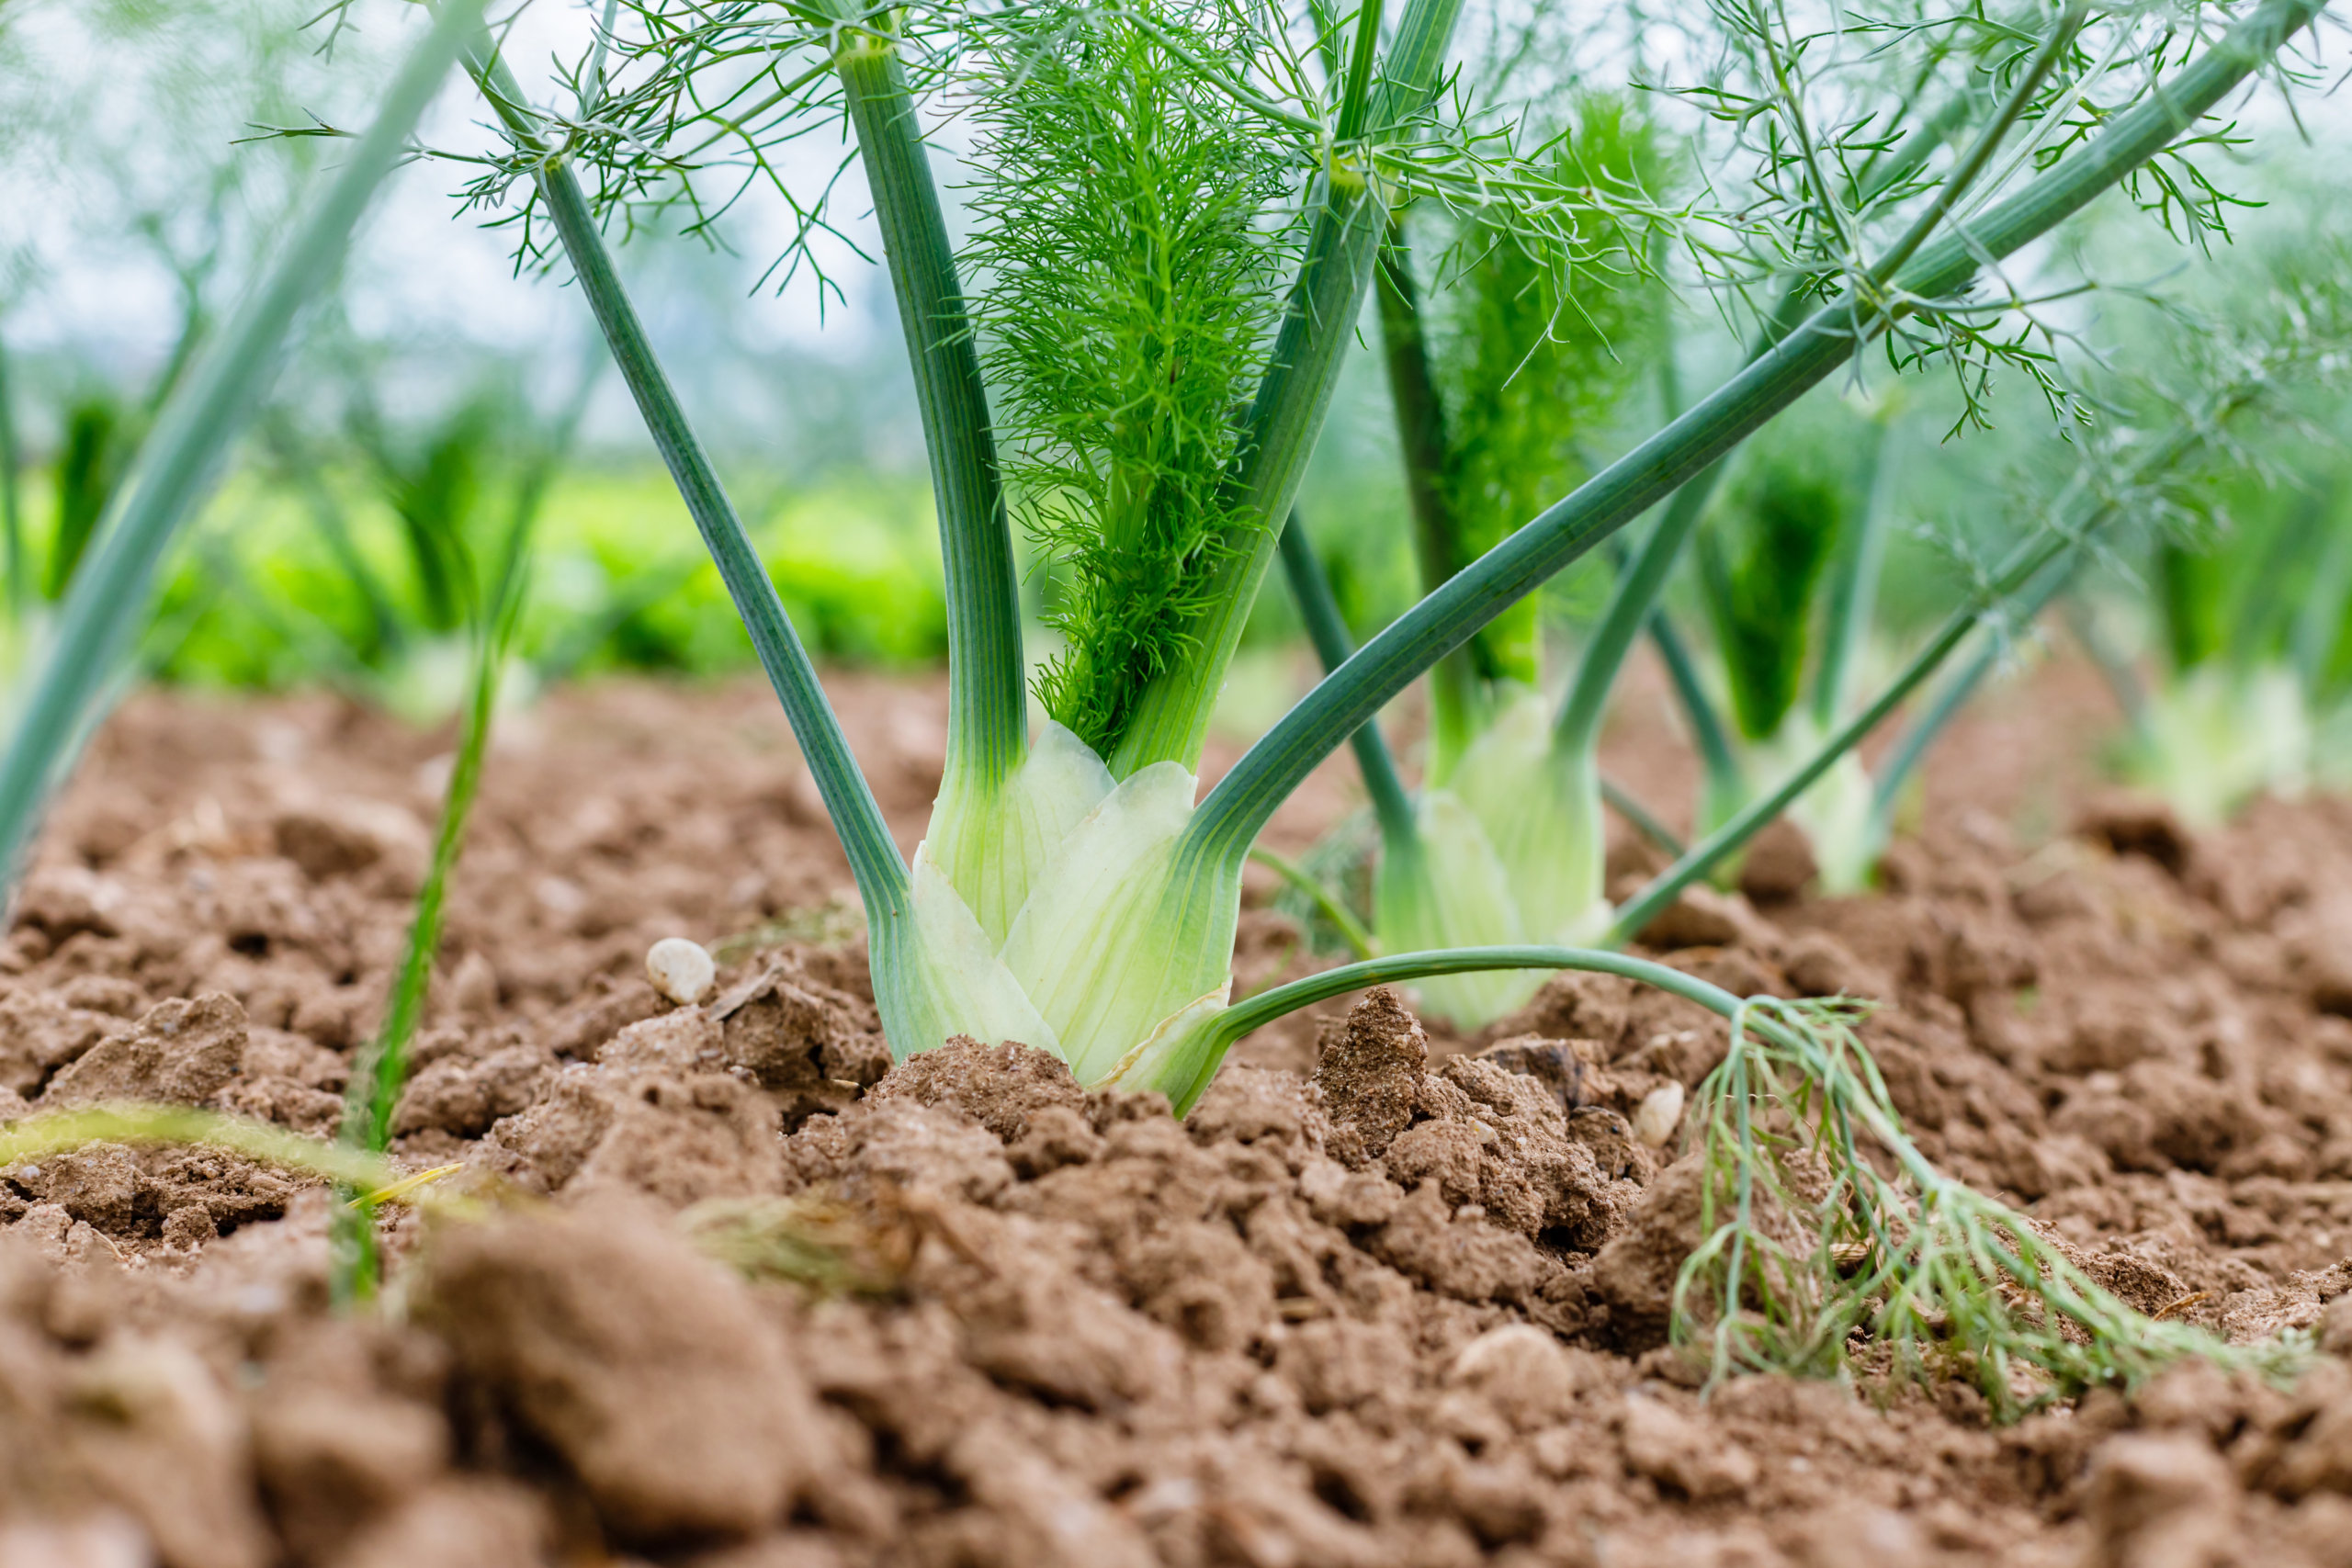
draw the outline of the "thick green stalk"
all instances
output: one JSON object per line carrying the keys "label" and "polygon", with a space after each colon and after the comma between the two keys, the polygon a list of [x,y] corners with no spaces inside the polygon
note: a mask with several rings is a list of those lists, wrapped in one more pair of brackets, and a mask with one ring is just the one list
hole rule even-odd
{"label": "thick green stalk", "polygon": [[[1385,230],[1385,201],[1361,147],[1341,147],[1319,177],[1309,243],[1247,423],[1243,450],[1229,484],[1239,500],[1216,570],[1204,594],[1207,608],[1188,629],[1193,651],[1148,686],[1110,761],[1114,775],[1124,778],[1158,761],[1176,760],[1189,771],[1197,767],[1211,712],[1274,553],[1281,529],[1329,407]],[[1402,17],[1368,116],[1369,137],[1375,140],[1420,113],[1437,85],[1463,0],[1411,0]]]}
{"label": "thick green stalk", "polygon": [[[1392,217],[1388,242],[1381,253],[1376,293],[1386,375],[1404,465],[1421,592],[1431,592],[1458,570],[1460,526],[1453,512],[1448,483],[1448,448],[1443,405],[1436,386],[1421,321],[1409,253],[1399,223]],[[1431,669],[1429,776],[1442,784],[1476,733],[1478,681],[1472,647],[1466,645],[1447,654]]]}
{"label": "thick green stalk", "polygon": [[[616,363],[715,563],[783,706],[851,864],[876,934],[906,910],[910,874],[775,587],[651,347],[575,176],[551,154],[537,175],[539,192]],[[512,133],[536,146],[539,132],[513,80],[483,38],[469,62],[479,85]]]}
{"label": "thick green stalk", "polygon": [[916,385],[938,510],[948,621],[950,699],[947,769],[958,784],[992,792],[1027,752],[1024,672],[1016,570],[984,383],[953,250],[900,59],[890,39],[856,32],[839,56],[838,68],[873,199]]}
{"label": "thick green stalk", "polygon": [[1986,264],[2000,260],[2046,232],[2169,145],[2321,13],[2324,0],[2267,0],[2195,61],[2025,188],[1923,250],[1897,279],[1887,311],[1856,320],[1854,305],[1834,301],[1687,413],[1508,538],[1374,637],[1256,743],[1202,804],[1190,827],[1200,863],[1239,859],[1261,825],[1315,766],[1374,712],[1501,611],[1701,471],[1842,365],[1895,320],[1962,290]]}
{"label": "thick green stalk", "polygon": [[1854,671],[1874,613],[1897,469],[1894,452],[1898,439],[1883,418],[1874,423],[1868,462],[1866,501],[1856,528],[1843,544],[1831,582],[1826,611],[1823,652],[1816,670],[1812,706],[1815,726],[1826,730],[1836,723],[1848,703]]}
{"label": "thick green stalk", "polygon": [[1744,774],[1723,718],[1706,690],[1693,657],[1662,605],[1654,610],[1647,623],[1651,638],[1666,669],[1690,732],[1702,770],[1701,825],[1728,818],[1745,791]]}
{"label": "thick green stalk", "polygon": [[5,569],[7,580],[6,599],[12,621],[21,615],[28,601],[22,522],[22,462],[9,367],[9,356],[5,341],[0,341],[0,546],[5,546]]}
{"label": "thick green stalk", "polygon": [[1362,135],[1371,106],[1374,71],[1378,57],[1383,6],[1380,0],[1360,0],[1348,73],[1336,126],[1336,137],[1341,142],[1351,141]]}
{"label": "thick green stalk", "polygon": [[12,886],[39,818],[93,725],[92,703],[105,690],[147,608],[154,575],[172,540],[206,494],[225,454],[271,381],[298,314],[327,287],[378,185],[406,154],[409,137],[480,17],[482,0],[451,0],[394,79],[376,119],[298,227],[277,261],[181,382],[159,418],[128,481],[117,492],[94,555],[78,571],[65,602],[52,654],[41,671],[0,767],[0,871]]}
{"label": "thick green stalk", "polygon": [[[1310,638],[1327,672],[1343,662],[1353,649],[1329,582],[1302,522],[1295,510],[1283,531],[1279,546],[1288,579]],[[1350,738],[1384,842],[1393,846],[1413,838],[1415,829],[1410,802],[1374,717]]]}

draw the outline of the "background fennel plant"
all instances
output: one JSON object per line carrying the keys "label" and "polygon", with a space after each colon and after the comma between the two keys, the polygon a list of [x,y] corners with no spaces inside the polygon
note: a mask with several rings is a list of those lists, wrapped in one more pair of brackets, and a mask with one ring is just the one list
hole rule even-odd
{"label": "background fennel plant", "polygon": [[310,201],[272,265],[179,382],[96,527],[97,541],[65,595],[53,639],[21,707],[0,765],[0,862],[13,892],[33,832],[51,794],[75,760],[144,616],[161,558],[216,477],[224,454],[270,379],[298,313],[322,292],[376,187],[403,154],[412,131],[456,58],[460,40],[480,14],[478,0],[457,0],[413,51],[388,90],[378,117],[331,181]]}
{"label": "background fennel plant", "polygon": [[[1431,680],[1432,749],[1412,831],[1384,831],[1375,899],[1379,925],[1397,945],[1431,947],[1539,940],[1588,942],[1610,927],[1597,750],[1607,697],[1639,631],[1646,626],[1667,656],[1705,761],[1701,830],[1716,828],[1753,795],[1748,773],[1657,603],[1681,549],[1707,510],[1719,463],[1685,484],[1621,573],[1606,615],[1586,643],[1555,717],[1546,717],[1523,638],[1509,702],[1493,702],[1486,681],[1498,661],[1476,640],[1440,661]],[[1750,476],[1747,514],[1764,525],[1735,567],[1717,531],[1702,535],[1702,568],[1741,728],[1761,753],[1802,750],[1812,733],[1781,734],[1794,705],[1814,592],[1834,552],[1840,553],[1812,717],[1825,728],[1838,716],[1877,567],[1883,494],[1852,527],[1840,529],[1835,485],[1809,482],[1775,462]],[[1989,75],[2014,73],[1939,184],[1919,178],[1939,148],[1965,126],[1969,95],[1905,131],[1901,110],[1833,181],[1817,174],[1795,208],[1792,242],[1820,247],[1818,215],[1843,220],[1826,238],[1840,243],[1869,205],[1928,190],[1878,272],[1888,271],[1942,226],[2020,123],[2045,118],[2070,88],[2054,75],[2082,66],[2075,47],[2087,13],[2077,6],[2062,12],[2030,48],[2006,39],[1990,50]],[[1422,306],[1408,269],[1392,257],[1382,312],[1387,367],[1426,571],[1433,587],[1459,570],[1472,510],[1498,493],[1493,480],[1464,488],[1449,477],[1476,464],[1478,441],[1451,438],[1429,346],[1438,316]],[[1486,975],[1433,981],[1424,994],[1435,1010],[1467,1028],[1487,1021],[1532,995],[1539,976]],[[1612,357],[1561,355],[1555,328],[1532,350],[1574,389],[1549,401],[1566,407],[1604,407],[1626,384]],[[1473,303],[1458,312],[1474,340],[1530,297],[1528,282],[1487,270],[1456,281]],[[1827,813],[1849,845],[1861,837],[1868,796],[1841,768]],[[1788,287],[1763,329],[1758,356],[1798,327],[1815,281]],[[1640,137],[1626,137],[1622,117],[1600,120],[1626,185],[1639,186]],[[1510,399],[1509,378],[1455,400],[1480,420]],[[1747,31],[1765,68],[1786,80],[1774,29],[1765,25]],[[1668,417],[1682,412],[1672,349],[1656,353]],[[1860,875],[1851,850],[1826,857],[1840,881]],[[1801,98],[1789,98],[1789,130],[1803,137]],[[1490,290],[1511,303],[1501,312],[1478,301]],[[1475,348],[1463,357],[1475,366],[1494,356]],[[1930,50],[1928,73],[1945,62]]]}

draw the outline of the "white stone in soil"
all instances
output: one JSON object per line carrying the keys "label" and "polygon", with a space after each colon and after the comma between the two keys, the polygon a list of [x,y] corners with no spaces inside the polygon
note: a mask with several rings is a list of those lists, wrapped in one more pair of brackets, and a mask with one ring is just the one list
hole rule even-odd
{"label": "white stone in soil", "polygon": [[1633,1133],[1642,1144],[1652,1148],[1663,1148],[1672,1139],[1681,1122],[1685,1104],[1685,1089],[1681,1083],[1671,1081],[1649,1092],[1637,1108],[1632,1121]]}
{"label": "white stone in soil", "polygon": [[661,940],[650,948],[646,960],[647,974],[656,991],[668,999],[682,1006],[696,1004],[708,993],[715,980],[716,965],[709,953],[697,943],[684,938],[673,937]]}

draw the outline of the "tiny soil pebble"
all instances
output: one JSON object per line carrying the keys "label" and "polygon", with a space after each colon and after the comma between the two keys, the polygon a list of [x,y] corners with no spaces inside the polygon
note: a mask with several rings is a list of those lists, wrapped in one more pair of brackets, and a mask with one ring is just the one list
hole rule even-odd
{"label": "tiny soil pebble", "polygon": [[655,989],[666,998],[684,1007],[696,1004],[710,991],[717,969],[710,954],[697,943],[684,938],[669,937],[653,943],[646,956],[646,972]]}
{"label": "tiny soil pebble", "polygon": [[1653,1149],[1663,1148],[1670,1142],[1682,1119],[1686,1098],[1685,1088],[1679,1081],[1671,1081],[1649,1092],[1642,1099],[1632,1119],[1633,1132],[1642,1144]]}

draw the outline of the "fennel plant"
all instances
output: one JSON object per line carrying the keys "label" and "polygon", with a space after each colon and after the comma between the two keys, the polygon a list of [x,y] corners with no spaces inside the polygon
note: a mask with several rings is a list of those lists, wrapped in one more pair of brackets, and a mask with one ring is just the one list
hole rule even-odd
{"label": "fennel plant", "polygon": [[[2166,800],[2189,827],[2216,827],[2258,794],[2296,796],[2320,777],[2324,737],[2345,694],[2344,631],[2352,602],[2352,514],[2344,510],[2335,465],[2318,461],[2301,473],[2263,463],[2180,498],[2196,523],[2153,541],[2138,569],[2153,626],[2153,678],[2144,680],[2102,660],[2123,700],[2129,727],[2121,756],[2125,778]],[[2087,626],[2084,635],[2096,644],[2101,633]]]}
{"label": "fennel plant", "polygon": [[[2030,49],[2009,48],[2000,104],[1936,181],[1913,170],[1893,187],[1815,178],[1801,209],[1849,223],[1747,366],[1656,434],[1477,556],[1330,674],[1195,802],[1206,716],[1277,543],[1396,210],[1416,199],[1460,207],[1564,259],[1574,256],[1573,212],[1593,194],[1564,184],[1552,158],[1440,90],[1460,0],[1411,0],[1393,20],[1368,6],[1303,48],[1290,19],[1239,6],[1042,7],[1015,14],[637,0],[565,84],[594,113],[529,100],[482,35],[473,63],[509,142],[470,194],[491,203],[520,186],[531,236],[561,247],[752,635],[842,837],[866,907],[877,1002],[895,1053],[928,1050],[954,1032],[1057,1053],[1084,1082],[1162,1090],[1180,1111],[1197,1100],[1230,1043],[1229,966],[1243,865],[1260,828],[1308,772],[1401,691],[1558,571],[1671,493],[1867,346],[1984,371],[2002,355],[1977,279],[2120,181],[2179,181],[2175,145],[2318,14],[2312,0],[2268,0],[2120,108],[2080,120],[2081,92],[2120,58],[2152,62],[2141,18],[2102,17],[2099,51],[2085,51],[2083,9],[2038,19]],[[736,167],[781,184],[767,151],[823,123],[849,127],[870,192],[924,416],[948,576],[951,705],[946,774],[925,839],[901,859],[777,597],[652,352],[606,249],[597,216],[695,193],[695,156],[726,141]],[[1044,684],[1050,723],[1028,734],[1012,542],[1016,513],[1059,552],[1072,586],[1060,615],[1071,642]],[[924,138],[926,105],[963,109],[975,130],[975,241],[955,251]],[[1530,968],[1513,952],[1391,957],[1390,973]],[[1880,205],[1894,237],[1870,256],[1849,185]],[[1184,190],[1128,185],[1224,160],[1226,177]],[[1065,355],[1032,341],[1058,299]],[[1061,135],[1089,136],[1094,157],[1073,160]],[[1143,637],[1104,606],[1149,620]]]}

